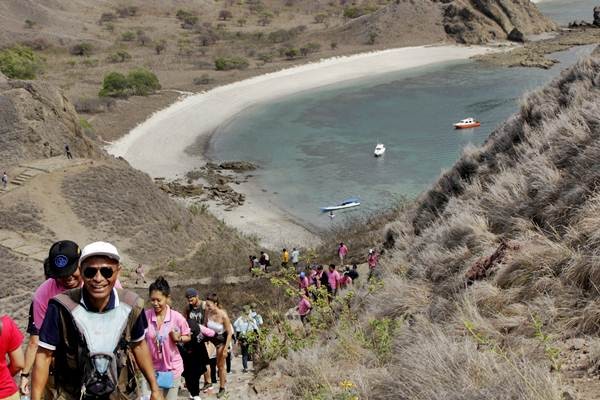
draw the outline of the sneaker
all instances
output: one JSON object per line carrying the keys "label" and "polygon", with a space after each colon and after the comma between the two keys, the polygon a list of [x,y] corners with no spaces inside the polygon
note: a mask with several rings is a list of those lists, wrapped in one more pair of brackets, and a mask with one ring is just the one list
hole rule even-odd
{"label": "sneaker", "polygon": [[243,368],[242,373],[247,373],[248,371],[248,369],[247,368]]}
{"label": "sneaker", "polygon": [[205,394],[206,393],[211,390],[213,389],[213,385],[210,383],[205,383],[203,387],[202,386],[202,390]]}
{"label": "sneaker", "polygon": [[222,386],[219,390],[218,395],[217,393],[217,398],[223,398],[221,397],[225,396],[225,388],[222,388]]}
{"label": "sneaker", "polygon": [[201,400],[201,397],[199,396],[193,396],[193,400]]}

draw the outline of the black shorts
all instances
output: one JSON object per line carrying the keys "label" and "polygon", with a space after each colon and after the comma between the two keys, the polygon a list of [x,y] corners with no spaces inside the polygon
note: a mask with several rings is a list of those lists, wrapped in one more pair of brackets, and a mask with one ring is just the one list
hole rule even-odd
{"label": "black shorts", "polygon": [[220,333],[222,334],[217,334],[209,339],[209,341],[213,343],[217,348],[222,346],[226,344],[227,338],[226,333]]}

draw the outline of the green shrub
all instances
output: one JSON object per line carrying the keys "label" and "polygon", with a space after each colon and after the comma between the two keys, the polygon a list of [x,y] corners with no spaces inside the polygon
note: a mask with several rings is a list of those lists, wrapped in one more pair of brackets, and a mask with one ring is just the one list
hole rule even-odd
{"label": "green shrub", "polygon": [[150,94],[161,88],[161,86],[157,77],[154,73],[146,69],[142,68],[138,68],[133,70],[129,72],[127,78],[132,94],[137,95],[145,96]]}
{"label": "green shrub", "polygon": [[0,72],[12,79],[35,79],[36,75],[41,69],[43,64],[42,59],[35,54],[34,51],[27,47],[23,46],[17,46],[0,51]]}
{"label": "green shrub", "polygon": [[132,31],[127,31],[123,33],[122,32],[121,39],[122,41],[126,41],[127,42],[132,41],[136,38],[136,34]]}
{"label": "green shrub", "polygon": [[108,96],[113,97],[126,97],[129,89],[129,83],[127,77],[120,73],[116,72],[112,72],[105,76],[103,81],[102,88],[99,93],[99,96],[104,97]]}
{"label": "green shrub", "polygon": [[121,50],[111,54],[107,57],[107,61],[111,63],[121,63],[127,61],[131,59],[131,55],[127,52],[123,50]]}
{"label": "green shrub", "polygon": [[346,18],[352,19],[357,18],[363,15],[364,15],[364,10],[359,7],[353,6],[349,6],[344,9],[343,16]]}
{"label": "green shrub", "polygon": [[243,57],[234,56],[232,57],[220,57],[215,60],[215,68],[220,71],[230,70],[237,69],[244,69],[249,66],[249,62]]}
{"label": "green shrub", "polygon": [[92,52],[93,48],[91,44],[86,42],[82,42],[71,47],[70,50],[70,54],[78,56],[88,56],[92,54]]}

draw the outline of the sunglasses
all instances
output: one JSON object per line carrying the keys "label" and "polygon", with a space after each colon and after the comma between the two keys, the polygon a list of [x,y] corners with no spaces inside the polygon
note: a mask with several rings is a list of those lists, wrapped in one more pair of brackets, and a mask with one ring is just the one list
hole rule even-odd
{"label": "sunglasses", "polygon": [[115,271],[113,268],[104,266],[104,267],[95,268],[93,267],[86,267],[82,272],[84,277],[88,279],[94,278],[97,274],[99,270],[101,275],[104,279],[108,279],[112,277]]}

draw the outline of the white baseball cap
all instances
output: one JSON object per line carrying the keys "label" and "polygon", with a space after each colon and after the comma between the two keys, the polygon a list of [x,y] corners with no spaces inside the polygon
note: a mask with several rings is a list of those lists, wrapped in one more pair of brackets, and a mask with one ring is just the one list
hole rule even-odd
{"label": "white baseball cap", "polygon": [[98,241],[99,242],[94,242],[87,245],[83,248],[81,255],[79,259],[79,265],[81,265],[84,261],[86,259],[93,256],[105,256],[117,261],[121,260],[119,254],[115,246],[111,244],[106,242]]}

